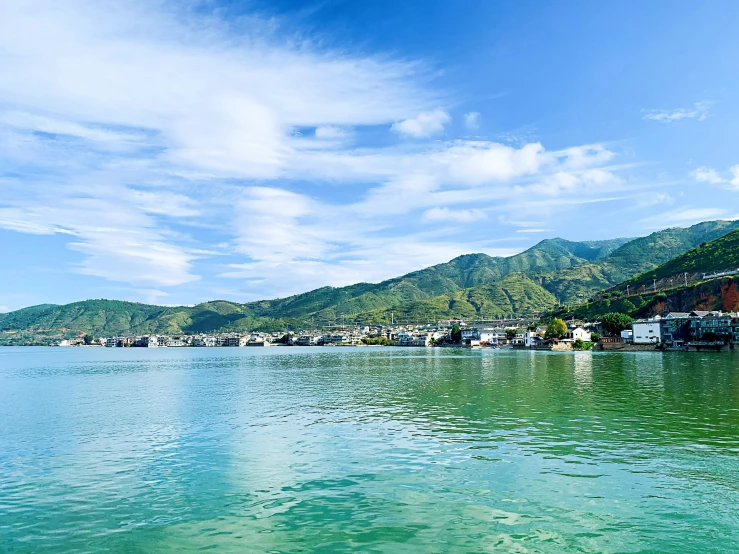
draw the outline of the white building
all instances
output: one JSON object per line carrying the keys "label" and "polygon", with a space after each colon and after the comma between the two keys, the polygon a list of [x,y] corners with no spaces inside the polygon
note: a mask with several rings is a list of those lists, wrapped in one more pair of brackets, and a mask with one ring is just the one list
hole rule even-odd
{"label": "white building", "polygon": [[480,331],[476,328],[470,328],[468,329],[462,329],[461,332],[462,341],[464,342],[472,340],[477,341],[481,341],[481,335]]}
{"label": "white building", "polygon": [[412,346],[413,335],[406,330],[402,330],[397,334],[396,345],[399,346]]}
{"label": "white building", "polygon": [[566,338],[575,340],[579,339],[585,342],[591,342],[591,333],[582,328],[578,326],[573,329],[569,329],[567,333]]}
{"label": "white building", "polygon": [[207,336],[201,337],[194,337],[192,340],[191,345],[195,347],[215,347],[217,344],[217,340],[215,337]]}
{"label": "white building", "polygon": [[660,320],[652,319],[654,320],[636,321],[632,324],[632,340],[634,344],[652,344],[661,342],[661,324]]}
{"label": "white building", "polygon": [[523,343],[524,347],[529,348],[542,345],[544,341],[542,337],[535,331],[526,330],[523,336]]}
{"label": "white building", "polygon": [[[163,346],[160,343],[160,337],[153,335],[145,336],[140,338],[140,343],[142,347],[148,347],[150,348]],[[166,340],[166,337],[161,337],[162,340]]]}
{"label": "white building", "polygon": [[293,339],[293,344],[299,346],[313,346],[317,344],[320,337],[306,334],[307,335],[299,335]]}
{"label": "white building", "polygon": [[241,347],[246,345],[248,338],[246,337],[231,336],[229,337],[223,337],[221,341],[221,346],[228,347]]}
{"label": "white building", "polygon": [[431,345],[431,336],[428,334],[423,334],[412,337],[410,342],[410,346],[421,347],[427,347]]}

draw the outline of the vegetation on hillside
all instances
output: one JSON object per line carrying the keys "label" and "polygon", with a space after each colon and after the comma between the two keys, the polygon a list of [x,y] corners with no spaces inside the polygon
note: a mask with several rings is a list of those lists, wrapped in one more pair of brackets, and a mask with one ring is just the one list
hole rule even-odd
{"label": "vegetation on hillside", "polygon": [[735,221],[713,221],[701,223],[688,228],[673,228],[653,233],[648,236],[635,239],[616,249],[608,255],[594,262],[580,265],[561,271],[548,273],[538,276],[540,283],[562,303],[569,304],[585,300],[597,292],[611,287],[642,273],[647,272],[668,261],[706,242],[712,241],[733,231],[739,229],[739,220]]}
{"label": "vegetation on hillside", "polygon": [[556,303],[556,299],[536,282],[522,275],[517,274],[506,277],[496,282],[466,289],[420,301],[405,303],[379,310],[357,314],[353,319],[364,323],[377,322],[388,323],[392,320],[398,322],[433,322],[441,319],[460,318],[465,319],[511,317],[517,315],[533,315],[545,308],[553,307]]}
{"label": "vegetation on hillside", "polygon": [[641,274],[621,284],[618,288],[623,289],[628,284],[631,290],[636,291],[642,286],[648,287],[653,285],[655,280],[660,281],[671,278],[675,278],[675,285],[679,285],[681,281],[680,276],[686,273],[691,274],[697,274],[718,272],[726,270],[739,270],[739,229],[709,242],[703,243],[696,247],[677,256],[652,270]]}
{"label": "vegetation on hillside", "polygon": [[[394,320],[420,322],[451,318],[487,318],[534,315],[563,302],[568,303],[589,298],[596,292],[646,271],[675,273],[687,268],[712,270],[739,265],[736,231],[715,244],[711,241],[739,228],[739,222],[714,221],[702,223],[686,229],[667,229],[642,238],[587,242],[548,239],[521,253],[507,258],[476,254],[463,255],[448,262],[375,284],[363,283],[339,288],[327,287],[286,298],[241,304],[224,301],[213,301],[194,306],[166,307],[109,300],[92,300],[60,306],[45,304],[0,315],[1,343],[30,343],[40,337],[72,337],[86,333],[96,336],[127,334],[177,334],[234,330],[278,331],[332,324],[339,322],[388,323]],[[649,312],[660,299],[611,296],[564,311],[591,315],[617,311],[632,315]],[[659,268],[654,267],[703,243],[707,244]],[[649,279],[651,274],[646,273],[638,279]]]}

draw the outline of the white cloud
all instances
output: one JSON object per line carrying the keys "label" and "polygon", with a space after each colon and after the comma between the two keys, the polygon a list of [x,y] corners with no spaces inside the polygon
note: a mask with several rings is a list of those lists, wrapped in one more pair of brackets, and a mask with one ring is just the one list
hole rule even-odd
{"label": "white cloud", "polygon": [[663,123],[670,123],[684,119],[695,119],[699,121],[705,120],[709,115],[709,110],[713,102],[709,101],[696,102],[691,108],[679,108],[671,110],[642,110],[643,119],[655,121]]}
{"label": "white cloud", "polygon": [[134,206],[117,201],[116,194],[100,198],[63,198],[46,205],[35,203],[29,206],[0,208],[0,227],[35,234],[47,234],[60,233],[70,236],[69,248],[85,255],[84,259],[73,267],[73,271],[106,279],[139,285],[154,284],[162,286],[173,286],[197,280],[198,276],[191,274],[191,261],[198,256],[183,246],[171,244],[169,237],[157,227],[156,221]]}
{"label": "white cloud", "polygon": [[478,112],[470,112],[464,115],[464,120],[466,128],[470,130],[474,130],[478,129],[479,125],[480,113]]}
{"label": "white cloud", "polygon": [[692,171],[691,174],[696,180],[700,182],[704,182],[712,184],[716,184],[724,182],[724,180],[715,169],[706,166],[702,166]]}
{"label": "white cloud", "polygon": [[733,190],[735,189],[739,189],[739,165],[734,165],[728,169],[729,176],[725,177],[715,169],[705,166],[699,167],[691,172],[691,176],[699,182],[703,182],[711,184],[726,184],[726,188]]}
{"label": "white cloud", "polygon": [[492,181],[509,179],[515,176],[535,173],[546,160],[543,146],[538,143],[528,144],[519,149],[496,143],[472,142],[456,143],[436,156],[439,161],[448,167],[448,171],[452,179],[472,184],[480,184]]}
{"label": "white cloud", "polygon": [[440,108],[429,112],[423,112],[414,117],[393,124],[391,129],[396,132],[403,135],[408,135],[417,138],[423,138],[441,132],[451,119],[448,113]]}
{"label": "white cloud", "polygon": [[446,207],[435,207],[424,212],[422,216],[424,220],[433,222],[450,221],[452,222],[467,223],[476,221],[487,218],[485,212],[479,209],[473,209],[451,210]]}
{"label": "white cloud", "polygon": [[[373,134],[378,128],[421,139],[442,132],[451,120],[430,83],[423,64],[374,56],[326,51],[280,34],[280,20],[242,19],[228,25],[213,14],[159,10],[144,2],[34,1],[0,4],[0,160],[6,175],[23,175],[0,181],[0,227],[26,233],[65,235],[77,259],[72,270],[133,285],[150,298],[172,293],[163,289],[197,281],[202,257],[226,255],[221,275],[247,283],[234,289],[251,298],[300,292],[313,287],[387,278],[471,251],[504,252],[494,248],[491,233],[455,235],[449,231],[497,212],[523,214],[532,222],[568,203],[606,201],[624,188],[612,163],[615,153],[603,145],[585,145],[551,151],[538,142],[522,141],[514,146],[492,141],[406,141],[379,148]],[[466,115],[465,124],[478,120],[474,112]]]}
{"label": "white cloud", "polygon": [[528,228],[526,229],[519,229],[515,232],[520,233],[538,233],[549,232],[553,231],[552,229],[542,228]]}
{"label": "white cloud", "polygon": [[730,184],[737,188],[739,188],[739,165],[735,165],[730,168],[730,170],[732,174],[732,179],[730,180]]}
{"label": "white cloud", "polygon": [[10,311],[10,310],[7,306],[1,305],[0,306],[0,313],[6,313]]}
{"label": "white cloud", "polygon": [[314,133],[316,138],[320,139],[335,140],[342,140],[351,136],[351,132],[345,128],[328,125],[320,126],[316,128]]}

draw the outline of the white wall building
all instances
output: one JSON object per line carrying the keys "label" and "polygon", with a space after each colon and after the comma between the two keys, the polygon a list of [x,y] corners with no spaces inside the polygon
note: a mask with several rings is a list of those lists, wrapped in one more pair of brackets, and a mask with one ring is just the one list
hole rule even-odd
{"label": "white wall building", "polygon": [[582,328],[578,326],[573,329],[568,330],[567,337],[568,338],[575,340],[579,339],[586,342],[591,342],[591,333]]}
{"label": "white wall building", "polygon": [[542,336],[538,335],[536,331],[532,331],[526,330],[523,336],[523,343],[524,347],[529,348],[541,345],[543,342]]}
{"label": "white wall building", "polygon": [[634,344],[652,344],[661,342],[661,322],[658,320],[646,320],[644,321],[637,321],[632,324],[632,340]]}

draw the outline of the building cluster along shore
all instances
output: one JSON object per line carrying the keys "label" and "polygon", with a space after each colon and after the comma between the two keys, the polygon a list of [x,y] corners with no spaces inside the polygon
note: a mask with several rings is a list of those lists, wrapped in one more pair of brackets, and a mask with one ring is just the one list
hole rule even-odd
{"label": "building cluster along shore", "polygon": [[617,349],[619,342],[637,346],[650,346],[663,349],[690,350],[723,349],[733,350],[735,344],[739,344],[739,313],[726,313],[719,311],[693,311],[691,312],[672,312],[663,317],[657,316],[647,319],[640,319],[633,322],[630,329],[623,330],[620,337],[604,343],[607,349]]}
{"label": "building cluster along shore", "polygon": [[[527,326],[533,324],[531,319],[496,320],[485,326],[470,325],[461,320],[441,321],[435,324],[401,325],[345,326],[305,331],[265,333],[261,332],[232,332],[166,335],[162,334],[108,336],[85,341],[83,337],[54,342],[54,346],[71,346],[94,345],[111,347],[232,347],[299,346],[349,346],[372,345],[399,346],[427,346],[453,344],[468,346],[500,346],[514,343],[517,337],[522,343]],[[454,336],[455,328],[459,328],[459,336]]]}
{"label": "building cluster along shore", "polygon": [[167,347],[254,347],[281,346],[386,346],[413,347],[452,346],[474,348],[502,348],[553,350],[593,349],[610,351],[627,350],[734,350],[734,345],[739,343],[739,313],[726,313],[718,311],[694,311],[689,313],[673,312],[663,316],[635,320],[618,333],[608,333],[600,322],[586,322],[573,319],[564,322],[566,330],[555,337],[550,335],[547,326],[531,319],[499,320],[485,324],[469,324],[462,320],[441,321],[435,324],[400,325],[350,326],[308,331],[267,333],[259,332],[234,332],[166,335],[162,334],[107,336],[93,339],[87,336],[53,342],[53,346],[85,346],[162,348]]}

